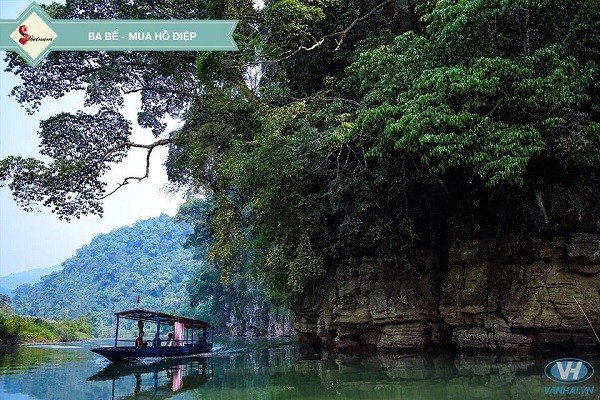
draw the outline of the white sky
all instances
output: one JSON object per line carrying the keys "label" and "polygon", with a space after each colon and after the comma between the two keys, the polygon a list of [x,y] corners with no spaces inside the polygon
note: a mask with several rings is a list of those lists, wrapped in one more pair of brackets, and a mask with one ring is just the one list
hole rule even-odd
{"label": "white sky", "polygon": [[[55,265],[73,255],[76,249],[89,242],[92,237],[99,233],[106,232],[124,225],[129,225],[137,220],[150,218],[165,213],[173,216],[184,199],[181,194],[173,195],[166,193],[167,178],[163,165],[167,153],[166,149],[158,148],[153,151],[150,178],[139,183],[133,182],[121,189],[104,202],[104,217],[90,216],[68,223],[60,220],[44,207],[37,212],[26,213],[16,205],[8,188],[0,188],[0,276],[29,269]],[[8,155],[39,156],[37,134],[40,120],[63,111],[73,112],[83,108],[83,93],[72,93],[61,99],[45,99],[40,110],[30,117],[13,98],[7,97],[12,88],[21,81],[15,76],[5,71],[5,61],[0,61],[0,159]],[[114,184],[129,175],[142,175],[145,167],[145,152],[135,149],[125,162],[114,168],[107,179]],[[149,130],[142,129],[135,123],[140,105],[139,96],[131,95],[125,100],[124,113],[134,124],[133,139],[141,143],[150,143],[154,138]],[[31,1],[19,0],[0,0],[0,19],[14,19],[29,5]],[[169,121],[169,130],[177,126],[177,121]],[[0,52],[0,59],[4,58],[6,52]]]}

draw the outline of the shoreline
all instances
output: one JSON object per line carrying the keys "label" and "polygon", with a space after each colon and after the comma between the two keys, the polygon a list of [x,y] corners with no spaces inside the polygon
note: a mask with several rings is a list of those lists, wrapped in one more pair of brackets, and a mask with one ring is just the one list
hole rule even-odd
{"label": "shoreline", "polygon": [[14,347],[19,346],[45,345],[58,345],[68,343],[79,343],[104,339],[102,338],[91,338],[87,339],[78,339],[62,341],[50,341],[46,342],[40,341],[28,341],[12,344],[0,344],[0,348]]}

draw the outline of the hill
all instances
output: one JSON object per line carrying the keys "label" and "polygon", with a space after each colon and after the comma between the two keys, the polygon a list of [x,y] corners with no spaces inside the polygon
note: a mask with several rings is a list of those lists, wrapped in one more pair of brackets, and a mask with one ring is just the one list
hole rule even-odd
{"label": "hill", "polygon": [[9,274],[4,276],[0,276],[0,294],[9,294],[18,287],[25,284],[34,284],[39,282],[43,276],[49,275],[53,272],[59,271],[62,267],[61,264],[49,267],[32,269],[20,272]]}
{"label": "hill", "polygon": [[[171,312],[181,312],[189,303],[188,294],[185,288],[186,280],[198,270],[199,262],[192,259],[192,252],[184,249],[183,245],[192,229],[189,224],[177,223],[170,217],[164,214],[158,217],[137,222],[131,226],[122,227],[107,234],[101,234],[92,239],[91,243],[77,250],[76,254],[62,264],[63,269],[42,278],[39,283],[20,286],[14,291],[13,308],[15,313],[55,319],[73,318],[89,314],[96,328],[100,329],[111,321],[113,312],[137,306]],[[142,303],[136,305],[135,300],[139,294]]]}

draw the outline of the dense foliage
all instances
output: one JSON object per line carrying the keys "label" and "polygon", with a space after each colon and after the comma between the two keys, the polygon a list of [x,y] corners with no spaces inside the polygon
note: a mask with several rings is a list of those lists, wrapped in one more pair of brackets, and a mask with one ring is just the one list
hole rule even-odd
{"label": "dense foliage", "polygon": [[20,286],[15,292],[13,308],[15,313],[50,318],[73,318],[91,314],[93,324],[100,329],[110,324],[112,314],[122,309],[135,308],[137,295],[141,298],[140,307],[161,310],[165,312],[180,312],[188,306],[188,295],[185,287],[186,281],[199,267],[200,263],[192,259],[192,253],[182,247],[192,230],[189,224],[175,223],[171,217],[163,214],[159,217],[137,222],[131,226],[123,227],[106,234],[98,235],[87,245],[79,249],[74,256],[64,262],[62,270],[46,276],[37,284]]}
{"label": "dense foliage", "polygon": [[92,326],[86,317],[74,319],[52,320],[48,320],[35,317],[15,315],[11,315],[0,312],[0,345],[12,345],[20,343],[35,342],[51,342],[79,340],[92,338]]}
{"label": "dense foliage", "polygon": [[[593,191],[600,165],[600,131],[597,96],[598,10],[592,2],[534,2],[474,1],[410,2],[406,9],[393,2],[331,2],[272,1],[264,9],[267,44],[261,50],[265,59],[277,54],[282,58],[275,64],[263,59],[261,83],[255,88],[256,98],[242,96],[217,73],[229,65],[227,60],[211,66],[203,60],[217,57],[202,54],[197,64],[201,78],[211,69],[210,80],[200,81],[210,89],[191,109],[185,128],[177,134],[183,144],[172,151],[170,178],[185,185],[202,185],[214,191],[216,211],[212,221],[217,237],[211,253],[220,263],[225,280],[243,270],[249,254],[276,296],[295,299],[311,280],[332,265],[353,265],[361,256],[396,257],[407,247],[444,247],[449,231],[457,229],[448,218],[462,213],[484,226],[495,213],[510,231],[538,229],[550,223],[543,207],[537,210],[535,197],[543,204],[542,191],[556,181]],[[491,222],[493,229],[505,228]]]}
{"label": "dense foliage", "polygon": [[[83,115],[62,115],[41,125],[43,152],[54,160],[48,165],[36,160],[10,157],[0,163],[0,176],[26,208],[37,202],[53,207],[63,217],[101,211],[101,197],[106,193],[100,179],[110,164],[118,162],[133,144],[127,142],[129,125],[117,111],[123,94],[133,90],[130,74],[140,77],[143,102],[139,123],[161,133],[156,119],[165,114],[184,116],[184,127],[155,143],[171,146],[167,168],[171,181],[183,188],[209,193],[214,203],[209,224],[214,237],[208,256],[221,271],[198,277],[199,285],[219,274],[224,284],[250,273],[262,281],[273,296],[292,300],[332,265],[353,265],[362,256],[396,257],[406,247],[443,247],[450,231],[458,227],[450,217],[463,214],[461,221],[478,221],[465,231],[480,229],[539,230],[552,224],[544,205],[544,189],[558,182],[591,196],[598,190],[600,159],[600,132],[598,98],[599,9],[595,1],[495,0],[392,1],[270,0],[260,10],[250,1],[199,1],[185,11],[180,1],[162,0],[141,7],[110,0],[90,11],[75,1],[51,9],[58,16],[78,9],[79,15],[120,17],[141,12],[146,18],[184,17],[237,18],[241,20],[236,36],[240,52],[187,54],[171,58],[158,53],[58,53],[34,70],[10,55],[9,70],[24,78],[24,84],[15,90],[16,98],[27,106],[74,89],[86,90],[88,102],[105,106],[95,120]],[[85,150],[88,145],[105,151],[78,153],[70,147],[74,142]],[[95,127],[105,120],[111,136],[103,137]],[[49,73],[43,84],[35,77]],[[72,186],[59,186],[64,179]]]}
{"label": "dense foliage", "polygon": [[175,219],[194,225],[194,231],[185,243],[185,247],[195,249],[195,259],[204,261],[201,268],[186,282],[186,287],[189,294],[190,306],[199,318],[210,321],[222,331],[228,330],[232,333],[243,335],[255,335],[272,334],[273,330],[271,324],[289,319],[290,313],[280,302],[267,296],[266,286],[262,277],[251,268],[252,264],[247,261],[242,266],[226,283],[222,282],[222,276],[217,264],[211,261],[210,249],[214,244],[214,233],[210,223],[215,211],[211,200],[196,200],[189,201],[182,205]]}
{"label": "dense foliage", "polygon": [[[207,262],[207,252],[211,244],[211,232],[206,222],[210,217],[212,202],[204,200],[191,200],[183,205],[175,220],[166,215],[136,223],[96,237],[86,246],[79,249],[74,256],[63,263],[63,269],[43,277],[39,283],[21,286],[15,291],[14,308],[16,313],[49,318],[74,318],[87,316],[94,329],[94,335],[111,335],[114,328],[112,316],[115,311],[138,307],[173,313],[210,321],[223,333],[232,325],[239,325],[238,333],[246,333],[250,324],[261,332],[267,331],[268,314],[279,310],[264,294],[264,288],[248,273],[237,275],[231,285],[225,286],[221,283],[218,269],[212,264]],[[25,321],[34,321],[15,316],[7,326],[26,329]],[[11,306],[10,298],[0,295],[0,312],[5,301],[7,314]],[[41,335],[37,340],[54,340],[50,334],[37,332]],[[139,294],[141,303],[135,303]]]}

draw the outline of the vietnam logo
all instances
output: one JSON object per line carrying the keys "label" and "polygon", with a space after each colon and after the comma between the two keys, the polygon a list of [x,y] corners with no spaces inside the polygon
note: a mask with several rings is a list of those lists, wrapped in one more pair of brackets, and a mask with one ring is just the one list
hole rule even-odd
{"label": "vietnam logo", "polygon": [[51,20],[44,12],[36,7],[29,7],[25,14],[16,21],[15,28],[9,36],[17,44],[21,54],[28,60],[33,63],[37,63],[42,58],[50,51],[50,46],[58,36],[51,26]]}

